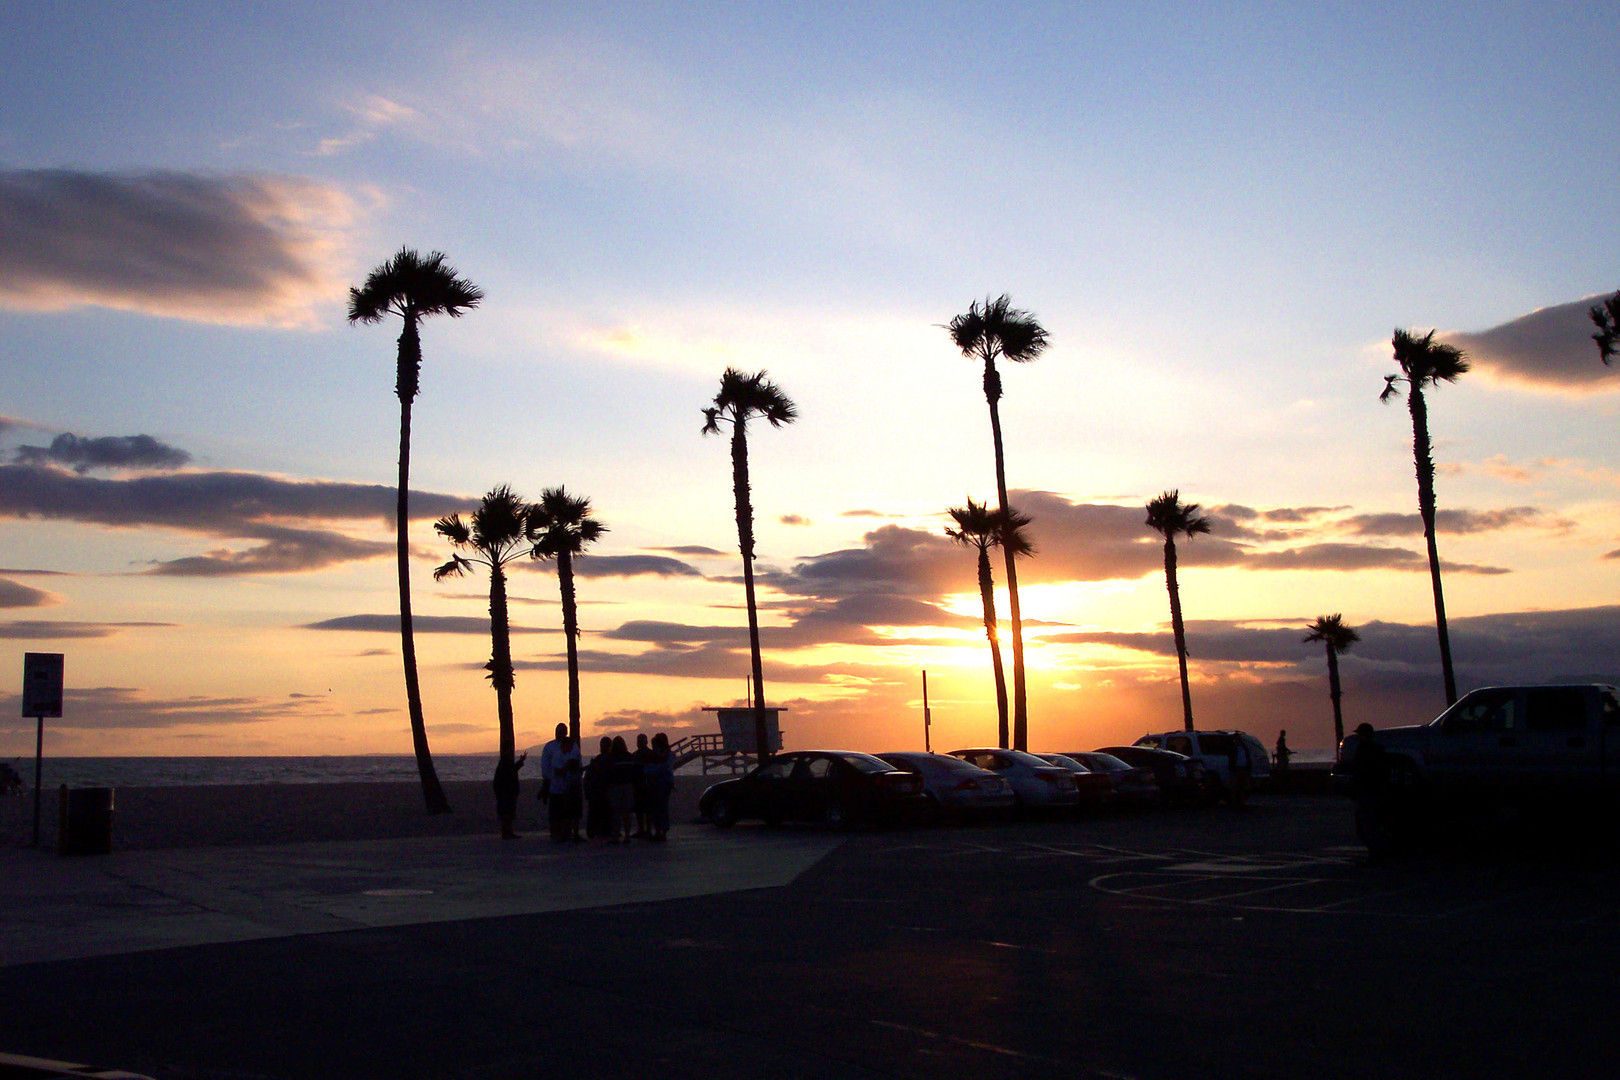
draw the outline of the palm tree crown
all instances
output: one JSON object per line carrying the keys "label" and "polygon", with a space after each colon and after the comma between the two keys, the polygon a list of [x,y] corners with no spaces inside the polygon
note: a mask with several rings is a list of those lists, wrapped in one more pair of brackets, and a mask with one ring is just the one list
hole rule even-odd
{"label": "palm tree crown", "polygon": [[706,420],[702,434],[718,433],[721,420],[743,424],[756,417],[765,419],[777,428],[797,420],[797,406],[769,379],[766,371],[747,374],[728,367],[722,376],[720,389],[711,406],[703,410]]}
{"label": "palm tree crown", "polygon": [[1432,330],[1420,337],[1406,330],[1397,328],[1392,337],[1394,359],[1402,373],[1385,376],[1386,385],[1379,399],[1386,402],[1397,393],[1396,384],[1405,380],[1414,391],[1443,382],[1453,382],[1471,369],[1463,351],[1455,346],[1434,340],[1436,331]]}
{"label": "palm tree crown", "polygon": [[1201,505],[1196,503],[1182,504],[1179,499],[1179,491],[1169,491],[1148,502],[1146,524],[1172,542],[1177,535],[1184,535],[1188,537],[1210,533],[1210,524],[1201,514]]}
{"label": "palm tree crown", "polygon": [[424,257],[413,249],[402,248],[393,257],[373,270],[361,287],[350,289],[348,318],[351,323],[377,323],[389,314],[399,315],[406,324],[402,337],[396,393],[406,402],[416,397],[421,360],[419,345],[415,345],[417,320],[440,314],[456,317],[480,304],[483,292],[458,274],[447,262],[444,253],[434,251]]}
{"label": "palm tree crown", "polygon": [[956,528],[946,527],[945,534],[964,546],[976,549],[978,582],[980,588],[984,625],[991,651],[994,682],[997,700],[999,746],[1010,747],[1008,698],[1000,649],[993,580],[989,551],[991,547],[1011,544],[1016,555],[1033,555],[1034,547],[1024,530],[1031,522],[1031,518],[1012,510],[1010,524],[1001,510],[993,510],[969,498],[966,507],[949,508],[948,513],[956,523]]}

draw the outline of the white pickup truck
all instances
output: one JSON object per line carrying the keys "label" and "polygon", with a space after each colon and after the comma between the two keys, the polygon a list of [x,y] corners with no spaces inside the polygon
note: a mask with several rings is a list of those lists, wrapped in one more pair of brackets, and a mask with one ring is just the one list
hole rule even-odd
{"label": "white pickup truck", "polygon": [[[1603,683],[1487,687],[1473,691],[1426,725],[1378,730],[1373,738],[1383,750],[1387,789],[1422,797],[1427,803],[1488,801],[1525,807],[1551,800],[1562,802],[1620,793],[1620,691]],[[1345,791],[1352,785],[1358,737],[1350,735],[1342,742],[1333,771],[1336,786]]]}

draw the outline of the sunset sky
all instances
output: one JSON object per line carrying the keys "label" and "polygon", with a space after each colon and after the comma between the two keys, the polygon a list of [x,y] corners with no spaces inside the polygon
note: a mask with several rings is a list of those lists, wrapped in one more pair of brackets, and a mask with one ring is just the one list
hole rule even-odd
{"label": "sunset sky", "polygon": [[[981,375],[941,327],[974,300],[1005,291],[1052,334],[1040,361],[1002,370],[1008,479],[1040,550],[1020,571],[1029,646],[1032,746],[1078,750],[1181,724],[1161,552],[1142,505],[1167,488],[1206,508],[1214,530],[1180,547],[1197,720],[1325,749],[1332,733],[1322,651],[1299,642],[1311,618],[1339,611],[1364,639],[1343,661],[1348,723],[1421,721],[1444,706],[1405,405],[1379,405],[1393,327],[1434,328],[1468,352],[1475,370],[1430,394],[1448,603],[1461,688],[1513,680],[1620,679],[1620,376],[1600,363],[1585,310],[1620,285],[1613,3],[1465,5],[1064,4],[6,5],[0,78],[0,757],[33,753],[33,723],[17,716],[23,652],[66,653],[67,715],[46,725],[48,754],[406,754],[410,746],[399,660],[391,517],[398,431],[394,323],[350,327],[345,290],[401,246],[440,251],[487,295],[475,312],[426,322],[413,440],[414,590],[427,721],[436,752],[493,752],[486,578],[431,581],[447,552],[430,523],[503,482],[531,497],[556,484],[589,496],[610,533],[580,568],[585,731],[708,729],[702,708],[740,700],[748,665],[727,440],[699,434],[723,369],[765,370],[800,406],[797,424],[750,433],[769,692],[791,747],[920,748],[922,669],[928,669],[936,749],[995,740],[995,706],[971,553],[944,537],[945,509],[996,495]],[[513,573],[518,745],[540,742],[567,710],[555,572],[538,563]]]}

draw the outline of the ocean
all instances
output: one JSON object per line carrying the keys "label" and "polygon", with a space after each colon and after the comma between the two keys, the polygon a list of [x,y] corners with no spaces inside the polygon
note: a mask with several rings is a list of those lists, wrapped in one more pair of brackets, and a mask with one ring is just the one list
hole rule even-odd
{"label": "ocean", "polygon": [[[210,757],[46,757],[42,763],[41,786],[47,791],[60,785],[106,787],[157,787],[252,784],[308,784],[352,782],[418,782],[415,756],[407,755]],[[441,781],[491,780],[497,758],[494,754],[434,754],[434,765]],[[6,759],[31,788],[35,774],[32,756]]]}

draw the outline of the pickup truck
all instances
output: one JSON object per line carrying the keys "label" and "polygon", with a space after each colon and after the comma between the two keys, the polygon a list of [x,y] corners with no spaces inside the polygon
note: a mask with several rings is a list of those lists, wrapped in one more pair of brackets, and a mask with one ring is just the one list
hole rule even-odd
{"label": "pickup truck", "polygon": [[[1403,794],[1411,804],[1431,809],[1443,804],[1488,803],[1526,808],[1554,801],[1564,803],[1620,793],[1620,691],[1600,683],[1485,687],[1469,693],[1434,720],[1422,726],[1388,728],[1375,732],[1376,743],[1385,750],[1386,789]],[[1336,788],[1345,792],[1350,786],[1359,737],[1350,734],[1342,743],[1332,772]]]}

